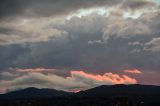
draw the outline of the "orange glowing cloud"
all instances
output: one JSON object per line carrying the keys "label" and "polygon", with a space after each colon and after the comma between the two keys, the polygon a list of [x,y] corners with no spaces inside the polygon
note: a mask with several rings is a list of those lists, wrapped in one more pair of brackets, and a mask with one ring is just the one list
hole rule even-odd
{"label": "orange glowing cloud", "polygon": [[57,69],[53,69],[39,68],[34,68],[32,69],[16,69],[17,72],[28,72],[41,73],[52,73]]}
{"label": "orange glowing cloud", "polygon": [[141,74],[143,73],[139,70],[136,69],[132,70],[124,70],[124,72],[128,73],[137,74]]}
{"label": "orange glowing cloud", "polygon": [[105,85],[105,83],[108,84],[133,84],[137,83],[136,79],[130,77],[126,75],[121,75],[110,73],[106,73],[102,75],[96,74],[90,74],[83,71],[71,71],[71,73],[72,77],[76,75],[76,76],[80,76],[82,78],[91,79],[101,83],[102,81]]}
{"label": "orange glowing cloud", "polygon": [[[126,75],[122,75],[109,72],[102,74],[94,74],[88,73],[84,71],[79,71],[71,70],[70,76],[66,77],[60,75],[56,75],[56,73],[53,73],[55,69],[36,68],[34,69],[16,69],[16,72],[12,74],[16,74],[20,73],[18,76],[13,79],[9,80],[3,80],[5,81],[0,80],[4,83],[0,83],[0,93],[2,92],[3,94],[4,90],[4,89],[1,88],[11,89],[22,88],[30,87],[45,88],[53,88],[54,86],[54,89],[63,90],[73,92],[77,92],[98,86],[103,85],[125,84],[133,84],[137,83],[137,80],[133,78]],[[24,73],[26,74],[23,74]],[[44,74],[45,73],[47,74]]]}

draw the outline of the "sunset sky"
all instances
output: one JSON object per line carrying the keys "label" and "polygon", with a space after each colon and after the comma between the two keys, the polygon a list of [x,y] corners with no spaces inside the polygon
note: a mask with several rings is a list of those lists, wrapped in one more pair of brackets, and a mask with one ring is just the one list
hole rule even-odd
{"label": "sunset sky", "polygon": [[68,91],[77,91],[91,88],[102,85],[125,84],[145,84],[160,85],[160,0],[0,0],[0,93],[4,93],[8,90],[15,90],[29,87],[46,88],[51,88]]}

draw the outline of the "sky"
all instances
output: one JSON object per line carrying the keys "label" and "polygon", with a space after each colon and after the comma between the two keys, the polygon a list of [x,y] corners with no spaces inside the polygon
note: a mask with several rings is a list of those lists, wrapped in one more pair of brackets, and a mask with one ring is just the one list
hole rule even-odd
{"label": "sky", "polygon": [[0,0],[0,93],[5,93],[5,92],[29,87],[46,88],[69,91],[77,91],[89,89],[101,85],[128,84],[143,84],[160,85],[160,16],[160,0]]}

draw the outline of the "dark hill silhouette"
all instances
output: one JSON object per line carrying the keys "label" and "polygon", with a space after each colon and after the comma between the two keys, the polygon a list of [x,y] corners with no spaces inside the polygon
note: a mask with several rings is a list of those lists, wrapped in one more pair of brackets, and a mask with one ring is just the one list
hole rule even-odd
{"label": "dark hill silhouette", "polygon": [[71,93],[63,91],[59,91],[54,89],[43,89],[33,88],[33,87],[20,90],[10,92],[5,94],[1,94],[0,96],[0,100],[2,98],[9,99],[26,98],[44,98],[57,97],[70,96],[72,95],[74,97],[114,97],[121,96],[126,97],[124,96],[131,97],[160,97],[160,86],[146,85],[141,85],[137,84],[133,85],[126,85],[120,84],[118,85],[104,85],[90,89],[83,91],[81,91],[77,93]]}
{"label": "dark hill silhouette", "polygon": [[139,84],[131,85],[125,85],[119,84],[121,85],[105,85],[97,87],[83,91],[76,93],[70,93],[62,91],[60,91],[52,89],[46,89],[28,88],[20,90],[10,92],[5,94],[1,94],[0,97],[0,105],[5,106],[160,106],[160,100],[159,102],[160,94],[160,86],[146,85],[137,85]]}
{"label": "dark hill silhouette", "polygon": [[0,95],[0,98],[7,99],[17,99],[21,98],[19,99],[28,98],[48,98],[53,97],[64,96],[72,94],[64,91],[59,91],[54,89],[50,89],[44,88],[46,89],[40,89],[31,87],[29,88],[28,88],[20,90],[9,92],[5,94]]}
{"label": "dark hill silhouette", "polygon": [[107,97],[122,96],[128,96],[132,97],[137,96],[143,97],[144,96],[160,96],[160,86],[146,85],[141,85],[137,84],[133,85],[126,85],[120,84],[118,85],[114,85],[108,86],[110,85],[104,85],[97,87],[84,91],[82,91],[76,94],[77,96],[98,97]]}

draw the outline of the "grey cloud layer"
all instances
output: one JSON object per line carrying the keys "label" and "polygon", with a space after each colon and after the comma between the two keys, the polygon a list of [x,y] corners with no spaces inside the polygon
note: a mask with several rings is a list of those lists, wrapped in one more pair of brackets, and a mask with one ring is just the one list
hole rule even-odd
{"label": "grey cloud layer", "polygon": [[144,49],[144,50],[148,50],[154,52],[160,52],[160,37],[156,37],[158,38],[152,38],[154,39],[150,41],[145,44],[146,45]]}
{"label": "grey cloud layer", "polygon": [[67,13],[69,13],[78,9],[85,8],[93,7],[96,6],[107,5],[111,5],[116,4],[122,0],[112,0],[114,1],[106,0],[80,0],[82,1],[76,0],[57,0],[26,0],[28,1],[24,0],[0,0],[0,12],[1,16],[0,18],[3,18],[13,16],[22,16],[24,15],[28,17],[37,16],[44,16],[44,17],[52,15],[61,15]]}
{"label": "grey cloud layer", "polygon": [[76,10],[83,8],[88,8],[98,6],[111,6],[119,4],[121,4],[121,7],[126,9],[129,8],[135,9],[148,6],[154,5],[153,0],[125,0],[127,1],[121,0],[80,0],[82,1],[76,0],[55,0],[17,0],[0,0],[0,18],[4,18],[3,19],[8,17],[9,18],[13,16],[14,17],[21,16],[30,17],[41,16],[45,17],[53,15],[62,15],[68,13],[70,13]]}
{"label": "grey cloud layer", "polygon": [[[75,68],[82,69],[80,68],[91,70],[119,70],[122,68],[139,68],[151,70],[158,70],[159,68],[158,61],[159,63],[157,52],[153,57],[153,54],[148,51],[144,51],[144,45],[131,45],[128,43],[140,42],[145,44],[150,41],[154,38],[158,37],[159,29],[158,30],[159,24],[159,13],[156,13],[150,16],[150,14],[145,14],[137,19],[128,19],[113,17],[114,16],[106,17],[95,14],[81,18],[77,18],[75,17],[70,20],[67,20],[63,23],[51,23],[46,25],[45,24],[45,28],[48,25],[49,29],[60,31],[59,35],[55,35],[54,36],[55,32],[51,32],[51,38],[43,42],[44,39],[39,39],[40,42],[31,43],[23,44],[1,46],[1,61],[4,64],[1,64],[1,68],[14,67],[39,67],[37,66],[52,67],[64,68],[66,67],[70,69]],[[38,29],[39,27],[34,31],[40,30],[44,32],[38,36],[48,37],[47,33],[42,29]],[[24,40],[19,40],[15,39],[15,42],[22,41]],[[26,39],[34,40],[30,37]],[[137,50],[141,52],[132,52]],[[26,34],[24,37],[28,37]],[[160,46],[157,44],[156,42],[156,46]],[[66,32],[62,34],[61,32]]]}

